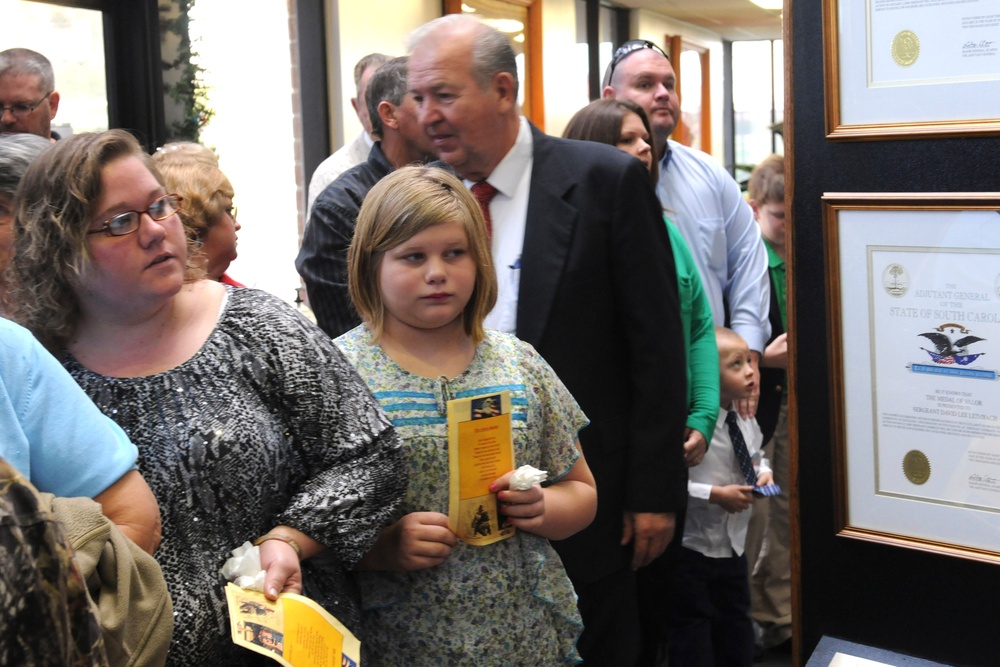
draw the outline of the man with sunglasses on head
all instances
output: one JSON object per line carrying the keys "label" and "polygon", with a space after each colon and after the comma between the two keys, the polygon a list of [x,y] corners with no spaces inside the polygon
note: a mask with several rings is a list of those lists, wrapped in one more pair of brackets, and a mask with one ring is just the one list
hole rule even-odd
{"label": "man with sunglasses on head", "polygon": [[60,99],[59,93],[54,90],[54,74],[50,61],[40,53],[24,48],[12,48],[0,52],[0,133],[31,133],[53,141],[60,138],[51,132],[51,122],[57,112]]}
{"label": "man with sunglasses on head", "polygon": [[[647,113],[653,132],[653,146],[660,164],[657,193],[670,218],[678,227],[691,249],[710,302],[716,326],[728,326],[746,340],[757,362],[769,336],[769,284],[767,254],[752,212],[735,181],[712,156],[669,139],[680,118],[680,105],[675,72],[667,55],[651,41],[636,39],[624,43],[617,49],[604,77],[603,97],[627,99],[639,104]],[[756,397],[739,409],[746,416],[753,416],[756,405]]]}
{"label": "man with sunglasses on head", "polygon": [[[667,55],[651,41],[640,39],[628,40],[617,49],[604,75],[602,97],[632,100],[646,111],[653,133],[653,148],[660,163],[657,194],[669,218],[676,224],[691,250],[712,309],[715,326],[728,326],[748,342],[756,374],[754,395],[738,402],[736,406],[743,417],[754,416],[760,389],[758,361],[770,336],[770,290],[767,253],[751,209],[735,181],[712,156],[669,139],[681,116],[676,74]],[[642,664],[653,664],[661,652],[670,595],[667,584],[679,544],[675,542],[665,555],[638,572],[643,643]],[[683,534],[683,517],[679,517],[678,532]]]}

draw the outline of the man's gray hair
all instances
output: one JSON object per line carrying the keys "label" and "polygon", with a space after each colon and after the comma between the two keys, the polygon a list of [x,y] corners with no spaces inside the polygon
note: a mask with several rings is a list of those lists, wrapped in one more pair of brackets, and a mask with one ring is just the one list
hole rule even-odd
{"label": "man's gray hair", "polygon": [[18,185],[29,165],[33,162],[35,158],[52,145],[48,139],[29,133],[2,133],[0,137],[0,194],[12,200]]}
{"label": "man's gray hair", "polygon": [[386,101],[396,107],[400,106],[408,90],[407,83],[409,56],[393,58],[378,68],[369,81],[366,93],[366,100],[373,134],[381,138],[383,129],[383,125],[378,112],[378,106],[382,101]]}
{"label": "man's gray hair", "polygon": [[472,74],[482,90],[487,90],[496,74],[501,73],[509,73],[514,82],[514,94],[516,99],[519,86],[519,81],[515,53],[507,36],[498,30],[464,14],[449,14],[429,22],[412,32],[408,41],[410,53],[427,39],[433,39],[437,31],[453,28],[457,31],[464,30],[475,31],[471,59],[471,68]]}
{"label": "man's gray hair", "polygon": [[51,63],[44,55],[26,48],[12,48],[0,52],[0,76],[20,76],[33,75],[38,77],[42,88],[49,92],[54,91],[54,75]]}
{"label": "man's gray hair", "polygon": [[[359,59],[354,68],[354,78],[357,94],[360,94],[360,87],[361,79],[365,71],[371,67],[379,67],[392,60],[392,57],[381,53],[371,53]],[[365,100],[359,100],[363,105]]]}

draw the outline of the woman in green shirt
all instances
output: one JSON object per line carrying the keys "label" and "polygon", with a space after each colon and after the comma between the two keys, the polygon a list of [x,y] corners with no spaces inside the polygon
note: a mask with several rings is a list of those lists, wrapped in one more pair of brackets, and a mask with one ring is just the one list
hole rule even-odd
{"label": "woman in green shirt", "polygon": [[[685,438],[685,459],[689,467],[701,462],[716,425],[719,400],[719,363],[711,310],[690,250],[680,233],[671,221],[664,216],[677,268],[680,312],[684,331],[687,366],[688,398]],[[619,99],[604,99],[593,102],[576,113],[570,121],[564,133],[565,138],[600,142],[612,145],[640,159],[649,169],[654,188],[658,180],[658,167],[649,144],[651,133],[649,122],[643,109],[631,101]]]}

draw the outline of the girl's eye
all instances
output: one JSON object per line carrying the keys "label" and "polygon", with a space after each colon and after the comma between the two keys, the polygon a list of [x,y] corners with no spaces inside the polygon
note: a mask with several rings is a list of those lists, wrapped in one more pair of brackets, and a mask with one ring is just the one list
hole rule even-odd
{"label": "girl's eye", "polygon": [[462,256],[468,251],[463,248],[457,248],[455,249],[449,250],[446,254],[447,257],[453,258],[457,258]]}

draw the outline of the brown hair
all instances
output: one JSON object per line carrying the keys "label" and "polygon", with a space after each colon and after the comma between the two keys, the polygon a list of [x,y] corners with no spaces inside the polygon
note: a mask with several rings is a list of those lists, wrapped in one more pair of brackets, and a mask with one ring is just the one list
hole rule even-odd
{"label": "brown hair", "polygon": [[463,312],[463,324],[466,333],[478,344],[485,336],[483,321],[495,304],[497,296],[497,280],[488,243],[485,223],[479,204],[461,181],[441,168],[410,166],[398,169],[378,182],[368,193],[361,208],[348,254],[348,280],[350,295],[357,311],[377,341],[383,330],[385,309],[380,286],[381,261],[386,253],[431,226],[450,221],[462,222],[468,236],[470,253],[476,267],[476,285]]}
{"label": "brown hair", "polygon": [[[634,113],[639,116],[651,142],[653,135],[648,118],[642,107],[628,99],[601,99],[592,102],[575,113],[567,125],[563,134],[563,138],[598,142],[617,147],[621,135],[624,119],[628,113]],[[658,181],[658,164],[654,154],[650,170],[650,175],[654,188]]]}
{"label": "brown hair", "polygon": [[771,154],[758,164],[752,172],[748,184],[748,196],[756,205],[761,206],[771,203],[783,203],[785,194],[784,181],[784,159],[783,155]]}
{"label": "brown hair", "polygon": [[[45,151],[30,165],[21,181],[16,204],[14,225],[16,237],[11,265],[15,284],[10,299],[15,318],[51,348],[62,347],[75,331],[80,315],[80,304],[76,290],[82,273],[91,259],[87,243],[87,232],[96,205],[102,194],[102,173],[107,165],[120,158],[135,157],[141,160],[159,183],[164,184],[162,177],[134,137],[124,130],[116,129],[104,132],[78,134],[59,141]],[[200,270],[189,268],[185,279],[192,280],[202,277]]]}

